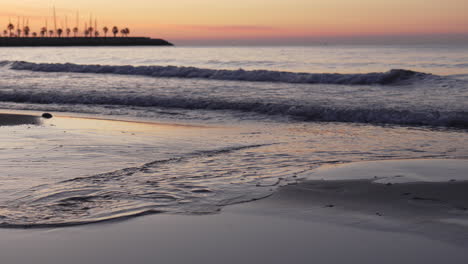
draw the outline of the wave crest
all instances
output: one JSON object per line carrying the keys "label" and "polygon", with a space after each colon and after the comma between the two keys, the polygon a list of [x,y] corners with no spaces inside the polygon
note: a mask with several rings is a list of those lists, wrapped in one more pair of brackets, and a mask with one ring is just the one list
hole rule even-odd
{"label": "wave crest", "polygon": [[42,104],[64,104],[64,111],[70,111],[70,107],[66,106],[74,104],[89,105],[116,105],[142,107],[153,107],[175,109],[206,110],[221,110],[240,111],[267,115],[286,116],[305,121],[346,122],[380,124],[414,125],[468,128],[468,112],[463,110],[410,109],[396,109],[387,107],[363,106],[359,107],[310,104],[286,103],[277,103],[253,101],[230,101],[221,99],[166,97],[142,95],[134,95],[122,96],[110,93],[106,94],[102,93],[89,96],[79,93],[66,93],[53,91],[32,92],[28,91],[0,92],[1,101],[6,102]]}
{"label": "wave crest", "polygon": [[335,84],[358,85],[387,85],[409,80],[416,78],[423,78],[432,75],[430,74],[401,69],[393,69],[387,72],[382,72],[355,74],[325,73],[301,73],[280,71],[260,70],[228,70],[208,69],[193,67],[171,66],[132,66],[128,65],[124,66],[110,65],[84,65],[68,63],[37,63],[21,61],[15,61],[11,62],[3,61],[0,65],[10,65],[10,68],[16,70],[25,70],[41,72],[60,72],[83,73],[135,75],[155,77],[188,78],[195,78],[217,80],[240,81],[263,82],[295,83],[310,84]]}

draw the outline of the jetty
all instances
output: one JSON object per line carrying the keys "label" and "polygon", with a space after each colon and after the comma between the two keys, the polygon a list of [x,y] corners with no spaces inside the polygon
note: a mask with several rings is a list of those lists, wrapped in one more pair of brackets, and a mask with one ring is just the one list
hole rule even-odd
{"label": "jetty", "polygon": [[0,47],[55,47],[78,46],[173,46],[173,44],[163,39],[156,39],[145,37],[0,37]]}

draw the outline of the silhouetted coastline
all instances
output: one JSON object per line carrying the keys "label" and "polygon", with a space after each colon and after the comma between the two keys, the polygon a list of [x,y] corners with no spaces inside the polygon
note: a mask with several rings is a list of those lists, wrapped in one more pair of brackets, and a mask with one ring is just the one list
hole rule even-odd
{"label": "silhouetted coastline", "polygon": [[56,46],[60,47],[65,46],[173,46],[173,44],[163,39],[155,39],[144,37],[121,37],[117,38],[111,37],[71,37],[67,38],[63,37],[35,37],[30,38],[20,37],[2,37],[0,40],[0,47],[29,47],[52,46]]}

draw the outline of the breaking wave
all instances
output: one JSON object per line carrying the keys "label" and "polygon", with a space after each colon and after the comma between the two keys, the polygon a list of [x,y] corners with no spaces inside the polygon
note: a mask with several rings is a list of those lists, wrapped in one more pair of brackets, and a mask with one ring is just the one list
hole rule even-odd
{"label": "breaking wave", "polygon": [[312,84],[333,84],[356,85],[386,85],[395,84],[402,81],[425,78],[432,75],[430,74],[401,69],[394,69],[387,72],[366,73],[358,74],[322,73],[303,73],[263,70],[229,70],[207,69],[192,67],[166,66],[132,66],[128,65],[124,66],[102,65],[85,65],[66,63],[37,63],[21,61],[2,61],[0,65],[9,65],[11,69],[18,70],[25,70],[41,72],[60,72],[83,73],[133,75],[157,77],[186,78],[193,78],[217,80],[240,81],[263,82],[293,83]]}
{"label": "breaking wave", "polygon": [[[183,94],[177,93],[160,95],[146,92],[140,93],[130,91],[94,90],[90,92],[78,89],[60,90],[26,89],[8,89],[0,90],[0,102],[65,105],[63,111],[74,111],[66,106],[75,105],[147,107],[170,109],[197,110],[217,110],[240,111],[250,113],[266,115],[283,116],[305,121],[344,122],[360,123],[435,126],[468,128],[468,111],[462,108],[450,109],[443,107],[432,107],[428,104],[419,106],[408,104],[400,107],[394,104],[353,104],[351,100],[344,103],[339,101],[321,99],[304,101],[299,98],[288,98],[282,99],[266,97],[252,98],[224,96],[220,98],[216,96],[201,96],[197,94]],[[389,85],[404,84],[419,80],[429,80],[431,84],[435,80],[444,77],[407,70],[393,70],[383,73],[349,74],[328,74],[302,73],[256,70],[252,71],[240,70],[219,70],[190,67],[162,66],[120,66],[36,63],[20,61],[2,61],[0,66],[9,67],[15,70],[23,70],[43,72],[61,72],[107,74],[140,75],[156,77],[197,78],[219,80],[253,81],[264,82],[340,84],[354,85]]]}
{"label": "breaking wave", "polygon": [[[415,125],[468,128],[468,111],[461,110],[457,111],[429,109],[395,109],[386,107],[366,106],[336,106],[316,103],[312,104],[292,102],[277,103],[258,101],[233,101],[211,98],[192,98],[168,97],[133,94],[125,96],[109,93],[103,93],[88,95],[80,93],[65,93],[54,91],[11,91],[0,91],[0,100],[5,102],[43,104],[84,105],[116,105],[138,107],[154,107],[174,109],[201,110],[221,110],[240,111],[265,115],[287,116],[304,121],[345,122],[380,124]],[[63,111],[74,111],[68,107],[65,107]]]}

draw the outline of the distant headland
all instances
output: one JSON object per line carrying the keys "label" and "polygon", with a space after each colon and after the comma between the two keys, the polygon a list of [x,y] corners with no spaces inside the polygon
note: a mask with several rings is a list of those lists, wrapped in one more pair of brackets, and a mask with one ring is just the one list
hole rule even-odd
{"label": "distant headland", "polygon": [[173,44],[163,39],[154,39],[147,37],[129,37],[131,30],[127,27],[120,28],[116,26],[110,27],[105,26],[99,29],[97,20],[90,15],[89,22],[85,22],[80,29],[79,15],[77,11],[76,16],[76,23],[74,27],[69,27],[67,15],[63,20],[58,19],[54,6],[53,11],[53,26],[48,27],[48,19],[45,17],[44,24],[35,32],[29,25],[29,19],[17,17],[16,26],[10,19],[5,29],[0,34],[0,47],[27,47],[50,46],[145,46],[173,46]]}
{"label": "distant headland", "polygon": [[48,46],[55,47],[78,46],[173,46],[173,44],[163,39],[153,39],[145,37],[0,37],[0,47],[35,47]]}

